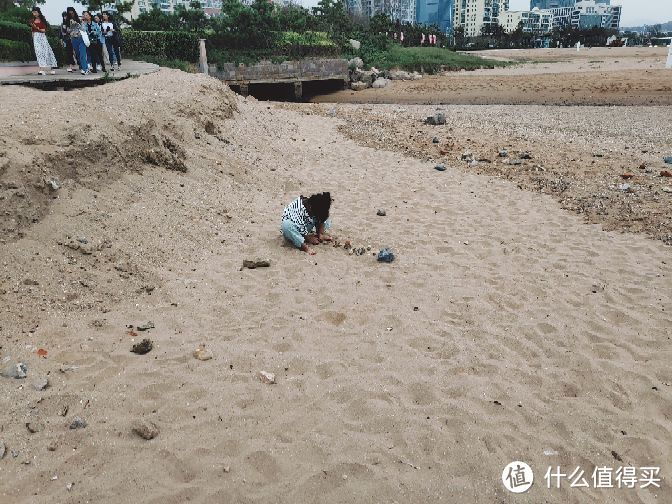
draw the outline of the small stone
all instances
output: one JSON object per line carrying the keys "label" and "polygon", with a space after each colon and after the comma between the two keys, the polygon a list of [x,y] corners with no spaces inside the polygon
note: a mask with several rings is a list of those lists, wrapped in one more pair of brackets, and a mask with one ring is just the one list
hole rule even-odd
{"label": "small stone", "polygon": [[662,191],[666,193],[672,193],[672,187],[668,186],[664,186],[663,188],[662,186]]}
{"label": "small stone", "polygon": [[386,216],[386,211],[383,209],[378,209],[376,214],[378,215],[376,216]]}
{"label": "small stone", "polygon": [[226,473],[230,473],[230,466],[228,465],[223,467],[223,472]]}
{"label": "small stone", "polygon": [[40,379],[33,383],[33,388],[37,391],[43,391],[47,389],[49,387],[50,383],[48,377],[44,377]]}
{"label": "small stone", "polygon": [[543,454],[546,456],[557,456],[558,454],[558,452],[552,449],[548,448],[543,450]]}
{"label": "small stone", "polygon": [[75,416],[69,426],[70,429],[79,429],[86,428],[88,424],[87,423],[86,421],[78,416]]}
{"label": "small stone", "polygon": [[625,179],[626,180],[630,179],[634,177],[634,174],[629,172],[627,172],[622,174],[621,173],[621,178]]}
{"label": "small stone", "polygon": [[252,260],[248,259],[244,259],[246,260],[243,260],[243,268],[253,269],[265,267],[270,267],[270,260],[260,259],[256,259]]}
{"label": "small stone", "polygon": [[672,177],[672,172],[671,172],[668,170],[663,170],[658,174],[662,177]]}
{"label": "small stone", "polygon": [[532,159],[532,156],[529,152],[525,151],[526,152],[521,152],[519,156],[519,159],[528,160]]}
{"label": "small stone", "polygon": [[148,339],[144,339],[139,343],[134,344],[131,349],[131,352],[141,355],[147,354],[149,352],[153,349],[153,342]]}
{"label": "small stone", "polygon": [[2,371],[1,375],[8,378],[21,379],[26,378],[28,370],[27,366],[23,363],[18,363],[10,359],[6,363]]}
{"label": "small stone", "polygon": [[263,383],[268,384],[274,384],[276,383],[276,379],[275,374],[264,371],[259,371],[258,376],[259,380]]}
{"label": "small stone", "polygon": [[379,251],[377,258],[378,262],[382,262],[389,263],[393,262],[395,258],[395,256],[391,249],[390,249],[386,247]]}
{"label": "small stone", "polygon": [[57,178],[53,177],[55,178],[45,179],[45,183],[50,190],[55,191],[59,189],[60,189],[60,182]]}
{"label": "small stone", "polygon": [[55,441],[51,441],[47,446],[47,450],[52,452],[56,451],[57,447],[57,442]]}
{"label": "small stone", "polygon": [[159,435],[159,430],[158,426],[154,423],[150,421],[138,420],[132,426],[132,432],[133,432],[145,440],[149,440],[153,439]]}
{"label": "small stone", "polygon": [[437,144],[439,143],[439,139],[438,137],[434,137],[432,141],[432,143]]}
{"label": "small stone", "polygon": [[617,187],[618,190],[624,192],[632,192],[631,185],[627,183],[621,183],[623,184],[619,184]]}
{"label": "small stone", "polygon": [[663,158],[664,163],[668,164],[672,164],[672,156],[667,156]]}
{"label": "small stone", "polygon": [[505,158],[503,157],[508,157],[508,150],[506,149],[500,149],[498,153],[499,157]]}
{"label": "small stone", "polygon": [[3,459],[6,452],[6,447],[4,443],[5,442],[0,441],[0,460],[2,460]]}
{"label": "small stone", "polygon": [[435,165],[435,170],[440,171],[446,171],[446,168],[444,164],[442,163]]}
{"label": "small stone", "polygon": [[465,151],[461,156],[461,160],[465,161],[469,161],[473,160],[473,156],[471,152],[467,151]]}
{"label": "small stone", "polygon": [[208,350],[205,349],[204,346],[197,348],[193,353],[194,358],[198,360],[203,361],[211,360],[213,357],[212,353]]}
{"label": "small stone", "polygon": [[44,429],[44,425],[41,421],[37,420],[33,420],[35,421],[28,422],[25,424],[27,429],[30,433],[35,433],[39,432]]}
{"label": "small stone", "polygon": [[146,331],[155,328],[155,326],[153,322],[152,321],[148,321],[147,323],[139,325],[136,329],[139,331]]}
{"label": "small stone", "polygon": [[40,283],[32,279],[26,278],[22,283],[27,286],[38,286],[39,284]]}
{"label": "small stone", "polygon": [[66,485],[66,487],[67,491],[71,491],[72,487],[73,489],[74,483],[71,482]]}
{"label": "small stone", "polygon": [[425,123],[431,125],[442,125],[446,124],[446,118],[444,113],[442,112],[436,112],[433,116],[429,116],[426,118]]}
{"label": "small stone", "polygon": [[507,164],[515,166],[518,166],[523,164],[523,161],[519,159],[511,159],[513,160],[509,160]]}

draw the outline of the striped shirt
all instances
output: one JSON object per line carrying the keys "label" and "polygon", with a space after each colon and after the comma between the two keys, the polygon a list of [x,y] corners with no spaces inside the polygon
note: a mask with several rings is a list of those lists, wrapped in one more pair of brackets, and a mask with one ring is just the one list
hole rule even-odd
{"label": "striped shirt", "polygon": [[283,210],[282,221],[288,220],[297,226],[299,232],[304,236],[312,232],[315,227],[315,223],[312,217],[308,213],[302,201],[301,197],[299,197],[294,200]]}

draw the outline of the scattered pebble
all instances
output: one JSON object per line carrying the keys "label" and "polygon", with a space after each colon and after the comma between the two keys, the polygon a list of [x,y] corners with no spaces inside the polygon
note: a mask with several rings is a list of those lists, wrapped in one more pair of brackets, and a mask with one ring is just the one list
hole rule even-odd
{"label": "scattered pebble", "polygon": [[131,352],[141,355],[147,354],[149,352],[153,349],[153,342],[148,339],[144,339],[139,343],[134,344],[131,349]]}
{"label": "scattered pebble", "polygon": [[73,489],[74,483],[71,482],[66,485],[66,487],[67,491],[71,491],[72,487]]}
{"label": "scattered pebble", "polygon": [[379,251],[379,252],[377,256],[377,260],[380,262],[384,262],[389,263],[393,262],[395,260],[395,256],[392,250],[386,247]]}
{"label": "scattered pebble", "polygon": [[672,156],[667,156],[663,158],[663,161],[667,164],[672,164]]}
{"label": "scattered pebble", "polygon": [[44,423],[38,420],[34,420],[25,424],[27,429],[31,434],[39,432],[44,429]]}
{"label": "scattered pebble", "polygon": [[88,424],[85,420],[78,416],[75,416],[69,426],[70,429],[79,429],[86,428]]}
{"label": "scattered pebble", "polygon": [[379,216],[386,216],[386,211],[383,209],[378,209],[376,214]]}
{"label": "scattered pebble", "polygon": [[223,472],[226,473],[230,473],[230,466],[228,465],[223,467]]}
{"label": "scattered pebble", "polygon": [[440,171],[446,171],[446,168],[444,164],[442,163],[435,165],[435,170]]}
{"label": "scattered pebble", "polygon": [[506,149],[500,149],[498,153],[499,157],[506,158],[504,157],[508,157],[508,150]]}
{"label": "scattered pebble", "polygon": [[432,143],[437,144],[439,143],[439,139],[438,137],[434,137],[432,141]]}
{"label": "scattered pebble", "polygon": [[212,353],[203,346],[197,348],[193,353],[194,358],[198,360],[203,361],[211,360],[213,357]]}
{"label": "scattered pebble", "polygon": [[259,380],[263,383],[268,384],[275,384],[276,382],[276,378],[275,374],[264,371],[259,371],[258,376]]}
{"label": "scattered pebble", "polygon": [[672,172],[668,170],[662,170],[659,175],[662,177],[672,177]]}
{"label": "scattered pebble", "polygon": [[20,362],[16,362],[11,359],[9,359],[3,367],[1,375],[8,378],[21,379],[26,378],[28,370],[26,364]]}
{"label": "scattered pebble", "polygon": [[50,383],[48,377],[44,377],[40,379],[33,383],[33,388],[37,391],[43,391],[47,389],[49,387]]}
{"label": "scattered pebble", "polygon": [[6,452],[6,447],[4,443],[5,442],[0,441],[0,460],[2,460],[3,459]]}
{"label": "scattered pebble", "polygon": [[139,331],[146,331],[155,328],[155,326],[153,322],[149,321],[147,323],[139,325],[136,329]]}
{"label": "scattered pebble", "polygon": [[548,448],[543,450],[543,454],[547,456],[557,456],[558,454],[558,452],[552,449]]}
{"label": "scattered pebble", "polygon": [[132,432],[136,434],[140,437],[146,440],[151,440],[158,436],[160,432],[158,426],[154,423],[150,421],[138,420],[132,426]]}
{"label": "scattered pebble", "polygon": [[270,263],[271,264],[269,260],[261,259],[256,259],[252,260],[248,259],[244,259],[246,260],[243,260],[243,268],[253,269],[265,267],[270,267]]}

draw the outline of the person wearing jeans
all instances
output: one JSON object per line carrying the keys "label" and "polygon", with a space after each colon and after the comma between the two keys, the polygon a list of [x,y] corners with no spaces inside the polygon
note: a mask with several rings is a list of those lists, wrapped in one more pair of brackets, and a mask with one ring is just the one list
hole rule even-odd
{"label": "person wearing jeans", "polygon": [[67,33],[70,38],[74,51],[78,56],[78,60],[80,68],[80,72],[84,75],[89,74],[88,65],[86,46],[83,41],[81,35],[82,24],[78,15],[73,7],[67,7]]}
{"label": "person wearing jeans", "polygon": [[100,69],[104,72],[106,71],[105,64],[102,55],[102,42],[101,44],[102,35],[100,26],[93,19],[89,11],[84,11],[82,15],[82,30],[86,30],[90,43],[89,47],[87,49],[87,53],[92,73],[96,73]]}
{"label": "person wearing jeans", "polygon": [[111,68],[113,70],[115,69],[115,65],[119,66],[120,62],[118,45],[115,49],[116,30],[109,13],[104,11],[102,14],[102,30]]}

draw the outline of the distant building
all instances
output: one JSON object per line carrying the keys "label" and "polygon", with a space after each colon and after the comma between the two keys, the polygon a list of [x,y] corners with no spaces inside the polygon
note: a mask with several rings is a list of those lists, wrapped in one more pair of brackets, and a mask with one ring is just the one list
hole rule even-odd
{"label": "distant building", "polygon": [[437,25],[443,33],[451,32],[453,24],[454,0],[416,0],[416,23],[427,25]]}
{"label": "distant building", "polygon": [[530,9],[538,8],[542,10],[550,10],[553,15],[553,27],[558,28],[568,26],[585,29],[585,28],[600,27],[612,29],[619,29],[622,9],[621,5],[612,5],[610,0],[530,0]]}
{"label": "distant building", "polygon": [[[188,8],[191,0],[135,0],[131,9],[130,14],[133,20],[143,13],[150,12],[155,7],[167,14],[172,14],[180,4]],[[215,16],[220,14],[222,9],[222,0],[200,0],[201,7],[208,16]],[[114,4],[109,4],[114,12],[115,10]]]}
{"label": "distant building", "polygon": [[523,32],[528,33],[546,34],[552,31],[553,27],[553,14],[551,10],[545,9],[534,8],[530,11],[507,11],[500,13],[499,20],[500,24],[508,34],[514,32],[522,23],[522,28]]}
{"label": "distant building", "polygon": [[453,28],[463,27],[464,31],[464,35],[468,37],[480,36],[483,26],[488,25],[498,24],[500,14],[508,10],[509,0],[455,0],[453,19]]}
{"label": "distant building", "polygon": [[370,18],[378,14],[384,14],[388,16],[393,20],[412,24],[416,22],[416,0],[346,0],[346,5],[349,12],[353,14],[361,14],[366,17]]}
{"label": "distant building", "polygon": [[622,10],[622,6],[618,5],[610,5],[610,0],[578,0],[575,4],[571,16],[571,27],[579,29],[587,29],[597,27],[619,30],[620,25],[620,21]]}

